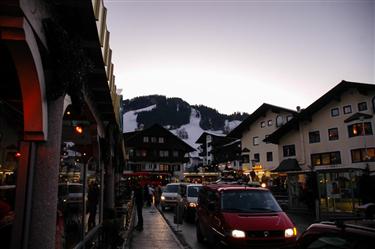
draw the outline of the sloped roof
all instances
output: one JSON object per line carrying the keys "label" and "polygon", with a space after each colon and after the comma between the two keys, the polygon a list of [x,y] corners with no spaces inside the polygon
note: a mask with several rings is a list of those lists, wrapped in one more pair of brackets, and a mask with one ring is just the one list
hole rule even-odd
{"label": "sloped roof", "polygon": [[[140,137],[147,136],[158,136],[163,135],[168,136],[174,139],[175,145],[174,145],[176,148],[179,147],[184,150],[188,152],[196,151],[195,150],[195,149],[181,139],[171,132],[160,125],[159,124],[155,124],[145,129],[138,131],[123,133],[125,144],[130,144],[134,141]],[[157,144],[161,148],[166,145]]]}
{"label": "sloped roof", "polygon": [[282,160],[278,167],[271,171],[274,172],[284,172],[297,171],[301,171],[301,167],[299,165],[297,160],[293,158],[294,159],[289,158],[287,159]]}
{"label": "sloped roof", "polygon": [[337,85],[318,99],[305,109],[302,109],[300,113],[295,116],[291,120],[271,134],[265,139],[263,141],[267,142],[278,143],[279,139],[292,129],[299,129],[299,121],[311,119],[312,115],[317,112],[325,106],[331,101],[335,99],[340,101],[341,94],[351,88],[355,88],[361,93],[365,95],[370,91],[375,91],[375,85],[371,84],[352,82],[342,80],[338,85]]}
{"label": "sloped roof", "polygon": [[350,121],[360,120],[361,118],[366,119],[371,119],[373,116],[369,114],[363,113],[357,112],[359,113],[356,113],[344,120],[345,123],[352,122]]}
{"label": "sloped roof", "polygon": [[289,112],[294,114],[297,113],[296,111],[289,109],[269,104],[265,103],[264,103],[248,117],[243,121],[234,129],[228,134],[228,136],[237,138],[241,138],[243,132],[248,129],[250,125],[263,115],[269,110],[270,110],[276,113],[283,111]]}
{"label": "sloped roof", "polygon": [[217,138],[226,138],[226,135],[224,134],[219,134],[211,133],[206,131],[202,133],[196,141],[195,143],[200,144],[201,144],[205,143],[206,139],[206,135],[210,135]]}

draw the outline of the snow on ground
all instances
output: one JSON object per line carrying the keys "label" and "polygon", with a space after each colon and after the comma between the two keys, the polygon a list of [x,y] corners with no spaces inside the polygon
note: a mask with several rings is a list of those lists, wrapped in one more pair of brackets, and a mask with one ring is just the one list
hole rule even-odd
{"label": "snow on ground", "polygon": [[123,132],[131,132],[135,131],[138,127],[137,121],[137,117],[139,112],[148,111],[150,111],[156,107],[156,103],[155,105],[132,111],[129,111],[125,113],[123,117],[124,123],[124,128]]}
{"label": "snow on ground", "polygon": [[[177,131],[183,129],[185,129],[188,134],[188,138],[183,140],[192,147],[196,149],[198,148],[199,144],[195,143],[200,136],[201,136],[203,132],[207,132],[215,134],[220,135],[224,132],[220,131],[206,131],[201,128],[199,124],[201,119],[200,114],[196,109],[192,108],[191,107],[191,112],[190,121],[188,124],[184,125],[177,129],[170,131],[174,134],[177,135]],[[198,156],[198,151],[194,152],[192,152],[191,155],[193,157]]]}
{"label": "snow on ground", "polygon": [[239,125],[242,121],[238,120],[235,120],[228,122],[229,128],[230,132],[231,131]]}

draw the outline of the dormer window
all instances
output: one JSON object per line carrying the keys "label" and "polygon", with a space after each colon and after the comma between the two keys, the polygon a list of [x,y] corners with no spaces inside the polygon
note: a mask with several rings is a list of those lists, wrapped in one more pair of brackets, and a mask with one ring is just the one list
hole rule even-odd
{"label": "dormer window", "polygon": [[266,125],[265,121],[262,121],[260,124],[261,128],[267,127],[266,126]]}
{"label": "dormer window", "polygon": [[268,126],[272,126],[273,125],[273,121],[272,120],[268,120],[267,123]]}
{"label": "dormer window", "polygon": [[276,118],[276,127],[281,127],[283,124],[283,117],[280,115],[279,114]]}

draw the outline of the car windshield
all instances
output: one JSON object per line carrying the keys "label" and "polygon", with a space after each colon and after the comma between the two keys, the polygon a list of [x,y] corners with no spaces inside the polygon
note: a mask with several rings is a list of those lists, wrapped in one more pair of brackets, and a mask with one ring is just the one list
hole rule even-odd
{"label": "car windshield", "polygon": [[177,193],[178,191],[178,185],[174,185],[176,184],[172,185],[167,185],[164,191],[164,192],[173,193]]}
{"label": "car windshield", "polygon": [[188,188],[188,192],[187,196],[192,197],[198,197],[199,190],[201,189],[201,186],[189,186]]}
{"label": "car windshield", "polygon": [[222,195],[221,202],[221,206],[223,210],[231,212],[273,212],[277,212],[282,211],[280,207],[270,192],[266,191],[258,190],[238,190],[234,191],[224,191]]}

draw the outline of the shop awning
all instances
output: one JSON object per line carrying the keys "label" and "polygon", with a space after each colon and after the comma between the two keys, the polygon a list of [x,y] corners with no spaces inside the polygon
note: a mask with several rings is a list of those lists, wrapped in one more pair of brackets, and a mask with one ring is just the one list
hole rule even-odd
{"label": "shop awning", "polygon": [[295,159],[284,159],[279,165],[278,167],[271,171],[274,172],[283,172],[296,171],[300,171],[302,170],[299,165],[297,160]]}

